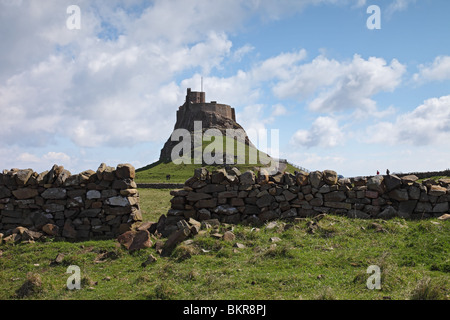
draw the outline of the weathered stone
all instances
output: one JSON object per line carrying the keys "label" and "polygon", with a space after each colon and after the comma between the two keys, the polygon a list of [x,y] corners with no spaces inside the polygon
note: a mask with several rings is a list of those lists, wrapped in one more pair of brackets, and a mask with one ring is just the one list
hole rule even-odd
{"label": "weathered stone", "polygon": [[64,211],[65,207],[63,204],[51,203],[50,204],[46,204],[42,207],[44,211],[48,213],[52,213]]}
{"label": "weathered stone", "polygon": [[209,210],[203,208],[198,211],[198,219],[201,221],[211,219],[211,214]]}
{"label": "weathered stone", "polygon": [[85,217],[92,218],[96,217],[100,214],[101,210],[102,209],[87,209],[80,212],[80,217]]}
{"label": "weathered stone", "polygon": [[275,199],[271,195],[267,194],[268,195],[263,196],[256,201],[256,205],[260,208],[270,206],[271,202]]}
{"label": "weathered stone", "polygon": [[88,200],[95,199],[100,199],[102,196],[100,192],[101,191],[93,190],[89,190],[86,195],[86,197]]}
{"label": "weathered stone", "polygon": [[62,236],[66,238],[75,239],[77,236],[77,232],[74,228],[70,221],[68,220],[66,220],[62,233]]}
{"label": "weathered stone", "polygon": [[390,219],[396,216],[397,216],[397,211],[391,206],[389,206],[383,210],[377,217],[377,218],[382,219]]}
{"label": "weathered stone", "polygon": [[440,220],[449,220],[450,218],[450,214],[445,214],[439,217],[437,218]]}
{"label": "weathered stone", "polygon": [[418,202],[416,207],[414,211],[417,213],[431,213],[433,212],[432,207],[432,205],[428,202]]}
{"label": "weathered stone", "polygon": [[134,237],[134,232],[132,231],[127,231],[123,233],[122,233],[118,236],[117,241],[127,249],[130,247],[133,241]]}
{"label": "weathered stone", "polygon": [[127,164],[119,164],[116,169],[115,172],[117,178],[120,179],[134,179],[135,177],[135,169],[131,164],[125,163]]}
{"label": "weathered stone", "polygon": [[102,180],[112,182],[110,181],[114,181],[116,177],[115,172],[115,168],[110,166],[106,166],[102,172],[101,177],[102,175]]}
{"label": "weathered stone", "polygon": [[276,184],[283,184],[284,182],[284,175],[283,173],[278,171],[277,173],[270,176],[269,179],[271,181],[275,183]]}
{"label": "weathered stone", "polygon": [[209,184],[196,190],[199,193],[210,193],[221,192],[226,190],[226,186],[225,185]]}
{"label": "weathered stone", "polygon": [[323,194],[331,192],[331,187],[329,185],[325,184],[326,185],[321,186],[318,191],[321,194]]}
{"label": "weathered stone", "polygon": [[323,199],[321,198],[314,198],[308,202],[312,206],[319,207],[323,205]]}
{"label": "weathered stone", "polygon": [[291,208],[291,209],[284,211],[281,213],[280,218],[285,219],[285,218],[289,218],[297,216],[297,210],[295,208]]}
{"label": "weathered stone", "polygon": [[323,173],[323,179],[325,183],[329,185],[333,185],[337,184],[338,178],[338,176],[336,172],[332,170],[324,170]]}
{"label": "weathered stone", "polygon": [[407,201],[408,199],[408,193],[406,189],[395,189],[389,192],[389,197],[392,199],[399,201]]}
{"label": "weathered stone", "polygon": [[235,235],[232,231],[226,231],[223,235],[223,240],[231,242],[234,241],[236,236]]}
{"label": "weathered stone", "polygon": [[214,227],[219,227],[220,225],[220,221],[217,219],[210,219],[202,221],[202,229],[203,227],[203,226],[207,224],[211,227],[216,228]]}
{"label": "weathered stone", "polygon": [[415,200],[419,200],[421,192],[419,188],[420,187],[412,186],[408,188],[408,194],[410,199]]}
{"label": "weathered stone", "polygon": [[310,182],[312,187],[318,189],[320,186],[322,181],[323,173],[319,171],[314,171],[310,173],[309,178]]}
{"label": "weathered stone", "polygon": [[340,202],[324,202],[324,206],[326,207],[338,209],[342,209],[351,210],[351,205],[350,203]]}
{"label": "weathered stone", "polygon": [[0,186],[0,199],[2,199],[7,198],[11,196],[11,192],[8,188],[4,186]]}
{"label": "weathered stone", "polygon": [[222,215],[230,215],[237,214],[238,212],[237,208],[227,205],[220,205],[222,206],[218,206],[214,211],[216,213]]}
{"label": "weathered stone", "polygon": [[195,207],[198,208],[213,208],[217,206],[217,199],[215,198],[210,199],[200,200],[195,203]]}
{"label": "weathered stone", "polygon": [[240,179],[240,184],[243,185],[251,185],[255,184],[255,176],[254,172],[249,170],[241,174]]}
{"label": "weathered stone", "polygon": [[42,231],[46,233],[48,235],[53,236],[57,236],[59,233],[59,227],[53,224],[47,224],[42,227]]}
{"label": "weathered stone", "polygon": [[334,191],[326,194],[324,194],[324,198],[325,202],[339,202],[343,201],[347,198],[344,192],[342,191]]}
{"label": "weathered stone", "polygon": [[123,207],[131,206],[129,201],[128,198],[120,196],[115,196],[117,197],[112,197],[105,200],[105,203],[112,206]]}
{"label": "weathered stone", "polygon": [[384,179],[380,174],[369,179],[368,180],[366,184],[366,185],[369,190],[376,191],[380,194],[383,194],[385,191],[385,187],[383,183]]}
{"label": "weathered stone", "polygon": [[264,222],[280,218],[280,217],[275,211],[271,210],[266,210],[268,211],[261,212],[258,216],[259,220],[262,222]]}
{"label": "weathered stone", "polygon": [[[20,200],[29,199],[36,197],[38,195],[38,191],[37,189],[29,188],[22,188],[12,191],[12,193],[16,199]],[[1,190],[0,192],[1,194]]]}
{"label": "weathered stone", "polygon": [[428,195],[432,196],[436,196],[438,197],[446,194],[447,190],[445,187],[443,187],[436,185],[432,185],[429,190]]}
{"label": "weathered stone", "polygon": [[120,194],[123,196],[134,196],[138,195],[138,190],[136,189],[123,189],[125,190],[120,190]]}
{"label": "weathered stone", "polygon": [[363,177],[356,177],[352,179],[355,186],[356,187],[366,186],[367,182],[367,178]]}
{"label": "weathered stone", "polygon": [[449,211],[449,204],[448,202],[445,202],[441,203],[437,203],[433,208],[433,213],[444,213]]}
{"label": "weathered stone", "polygon": [[153,243],[152,244],[150,233],[146,230],[141,230],[136,233],[133,238],[132,242],[129,247],[128,249],[131,253],[132,252],[146,248],[148,248],[152,247]]}
{"label": "weathered stone", "polygon": [[70,171],[64,169],[56,178],[55,182],[55,186],[64,186],[64,185],[66,181],[71,175]]}
{"label": "weathered stone", "polygon": [[292,186],[295,184],[295,176],[293,174],[286,172],[285,172],[283,176],[283,182],[285,185]]}
{"label": "weathered stone", "polygon": [[409,201],[404,201],[400,202],[399,207],[399,211],[398,209],[399,215],[402,214],[404,214],[411,215],[416,207],[417,203],[417,200],[407,200]]}
{"label": "weathered stone", "polygon": [[408,175],[401,178],[401,179],[403,183],[403,184],[408,185],[412,184],[419,179],[418,178],[418,177],[414,175]]}
{"label": "weathered stone", "polygon": [[203,167],[201,168],[196,168],[194,171],[194,177],[198,179],[203,181],[207,179],[209,175],[209,173],[207,169]]}
{"label": "weathered stone", "polygon": [[231,201],[231,205],[234,207],[240,207],[245,206],[245,203],[243,199],[241,198],[232,198]]}
{"label": "weathered stone", "polygon": [[218,198],[236,198],[238,194],[238,192],[236,191],[224,191],[219,193],[218,194]]}
{"label": "weathered stone", "polygon": [[370,199],[377,199],[378,197],[379,196],[377,191],[371,191],[367,190],[365,193],[365,196]]}
{"label": "weathered stone", "polygon": [[60,199],[65,199],[67,195],[67,193],[66,189],[60,188],[50,188],[46,190],[40,195],[45,199],[57,200]]}
{"label": "weathered stone", "polygon": [[227,174],[225,169],[220,169],[216,171],[214,171],[211,175],[211,183],[215,184],[219,184],[226,179],[225,178],[225,177]]}
{"label": "weathered stone", "polygon": [[287,190],[286,190],[282,192],[284,193],[283,194],[286,200],[287,201],[291,201],[295,199],[296,197],[297,199],[297,195]]}
{"label": "weathered stone", "polygon": [[297,185],[302,186],[304,186],[308,184],[309,180],[309,173],[308,173],[304,171],[299,171],[296,176],[296,179]]}
{"label": "weathered stone", "polygon": [[157,258],[155,257],[151,254],[150,254],[146,261],[142,263],[142,266],[145,267],[148,265],[153,263],[157,261]]}
{"label": "weathered stone", "polygon": [[176,246],[178,244],[185,240],[189,236],[191,232],[189,227],[185,227],[185,228],[179,230],[171,234],[165,243],[162,249],[161,256],[169,256],[172,251]]}
{"label": "weathered stone", "polygon": [[79,180],[81,184],[82,184],[86,183],[91,182],[91,177],[95,176],[96,178],[96,172],[95,172],[92,170],[88,170],[81,172],[79,175]]}
{"label": "weathered stone", "polygon": [[442,178],[438,180],[439,185],[443,187],[447,187],[446,188],[450,186],[450,178]]}
{"label": "weathered stone", "polygon": [[388,192],[400,187],[402,184],[402,179],[395,175],[388,175],[384,177],[384,183],[386,187],[386,191]]}
{"label": "weathered stone", "polygon": [[17,186],[22,187],[20,186],[25,186],[32,175],[33,174],[33,170],[31,169],[23,169],[25,170],[21,170],[17,171],[15,175],[14,175]]}

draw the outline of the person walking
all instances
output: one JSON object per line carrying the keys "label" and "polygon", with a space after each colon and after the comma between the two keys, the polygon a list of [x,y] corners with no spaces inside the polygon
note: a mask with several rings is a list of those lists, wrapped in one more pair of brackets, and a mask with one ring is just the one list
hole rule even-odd
{"label": "person walking", "polygon": [[388,170],[387,168],[386,173],[389,177],[390,173],[389,168]]}

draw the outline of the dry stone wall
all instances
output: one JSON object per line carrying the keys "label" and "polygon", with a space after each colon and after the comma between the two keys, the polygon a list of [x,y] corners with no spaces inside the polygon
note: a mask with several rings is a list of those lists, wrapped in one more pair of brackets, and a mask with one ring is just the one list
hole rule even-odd
{"label": "dry stone wall", "polygon": [[363,219],[376,218],[386,219],[399,216],[408,219],[416,219],[440,216],[449,211],[450,191],[450,179],[443,179],[436,181],[429,179],[419,183],[414,175],[405,176],[401,178],[394,175],[378,176],[367,178],[338,179],[336,172],[329,170],[307,173],[302,171],[295,175],[288,173],[280,173],[270,176],[261,172],[257,178],[251,170],[241,174],[236,168],[228,170],[223,169],[209,173],[204,167],[196,170],[194,176],[186,181],[183,189],[172,190],[171,208],[164,218],[166,233],[170,234],[184,224],[179,221],[194,219],[198,221],[217,219],[221,222],[235,224],[260,224],[270,220],[299,217],[309,217],[324,213],[334,214]]}
{"label": "dry stone wall", "polygon": [[89,170],[73,175],[62,167],[56,165],[50,170],[39,174],[31,169],[20,170],[14,169],[0,173],[0,235],[5,239],[9,237],[25,240],[34,240],[44,236],[56,237],[75,240],[80,240],[96,238],[113,238],[130,229],[133,223],[142,220],[139,204],[139,196],[134,179],[136,170],[129,164],[121,164],[114,168],[102,163],[97,171]]}

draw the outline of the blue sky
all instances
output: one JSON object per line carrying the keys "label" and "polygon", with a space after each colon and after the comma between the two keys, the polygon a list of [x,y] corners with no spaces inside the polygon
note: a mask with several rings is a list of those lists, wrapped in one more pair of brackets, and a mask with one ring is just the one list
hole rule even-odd
{"label": "blue sky", "polygon": [[[95,168],[103,162],[113,166],[127,161],[138,168],[158,160],[160,150],[172,131],[178,106],[182,104],[187,86],[199,91],[202,76],[207,99],[235,106],[238,122],[247,130],[280,130],[279,156],[310,170],[333,169],[346,176],[370,175],[378,171],[402,172],[443,170],[450,167],[450,40],[450,2],[443,0],[407,0],[379,1],[360,0],[232,1],[145,0],[43,1],[1,0],[0,5],[0,118],[0,169],[31,168],[40,172],[48,169],[56,162],[74,173]],[[69,30],[66,25],[69,5],[78,5],[81,11],[81,29]],[[368,30],[366,22],[371,15],[366,8],[375,4],[380,8],[381,30]]]}

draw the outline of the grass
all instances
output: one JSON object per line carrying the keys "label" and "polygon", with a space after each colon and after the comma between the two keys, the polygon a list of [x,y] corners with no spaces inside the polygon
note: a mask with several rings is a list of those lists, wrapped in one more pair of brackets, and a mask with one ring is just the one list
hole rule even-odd
{"label": "grass", "polygon": [[[195,164],[192,158],[188,163],[175,164],[172,162],[166,162],[158,161],[136,170],[136,183],[159,183],[163,182],[180,183],[184,183],[189,178],[193,176],[194,171],[196,168],[205,167],[211,172],[225,166],[223,165],[213,165]],[[264,166],[261,162],[259,156],[256,162],[254,163],[250,161],[249,155],[257,149],[248,146],[236,141],[234,145],[234,155],[238,156],[238,147],[241,147],[240,150],[244,150],[245,159],[244,164],[231,165],[238,168],[242,172],[249,170],[256,171],[256,168]],[[208,154],[212,153],[215,141],[203,141],[202,150],[206,150]],[[217,140],[218,145],[222,145],[222,150],[217,151],[226,151],[226,143],[229,138],[221,139]],[[285,171],[293,173],[296,169],[295,167],[288,163]],[[170,181],[165,180],[168,174],[172,175]]]}
{"label": "grass", "polygon": [[[309,218],[295,223],[279,221],[275,228],[269,229],[263,226],[258,229],[246,226],[225,226],[211,232],[222,232],[232,228],[237,239],[229,242],[211,237],[209,232],[195,236],[192,244],[180,244],[168,258],[159,257],[153,247],[130,254],[114,240],[90,241],[73,243],[52,241],[12,245],[0,244],[0,299],[85,299],[89,300],[108,299],[190,299],[253,299],[270,300],[287,299],[291,300],[304,299],[336,300],[349,299],[450,299],[450,222],[433,219],[420,221],[390,220],[356,220],[338,216],[326,216],[317,222],[318,228],[313,234],[308,227]],[[169,208],[169,190],[140,189],[144,220],[155,220]],[[69,265],[79,265],[81,272],[81,290],[68,290],[65,285],[70,275],[66,273]],[[381,270],[381,290],[369,290],[366,285],[369,276],[366,272],[369,265],[378,265]],[[143,268],[142,264],[151,253],[159,259]],[[381,225],[386,232],[379,232],[371,225],[375,222]],[[52,263],[58,254],[65,254],[60,264]],[[239,249],[233,246],[237,243],[245,244],[245,248]],[[23,294],[23,288],[31,284],[32,289]],[[270,240],[276,236],[282,240],[275,243]]]}

